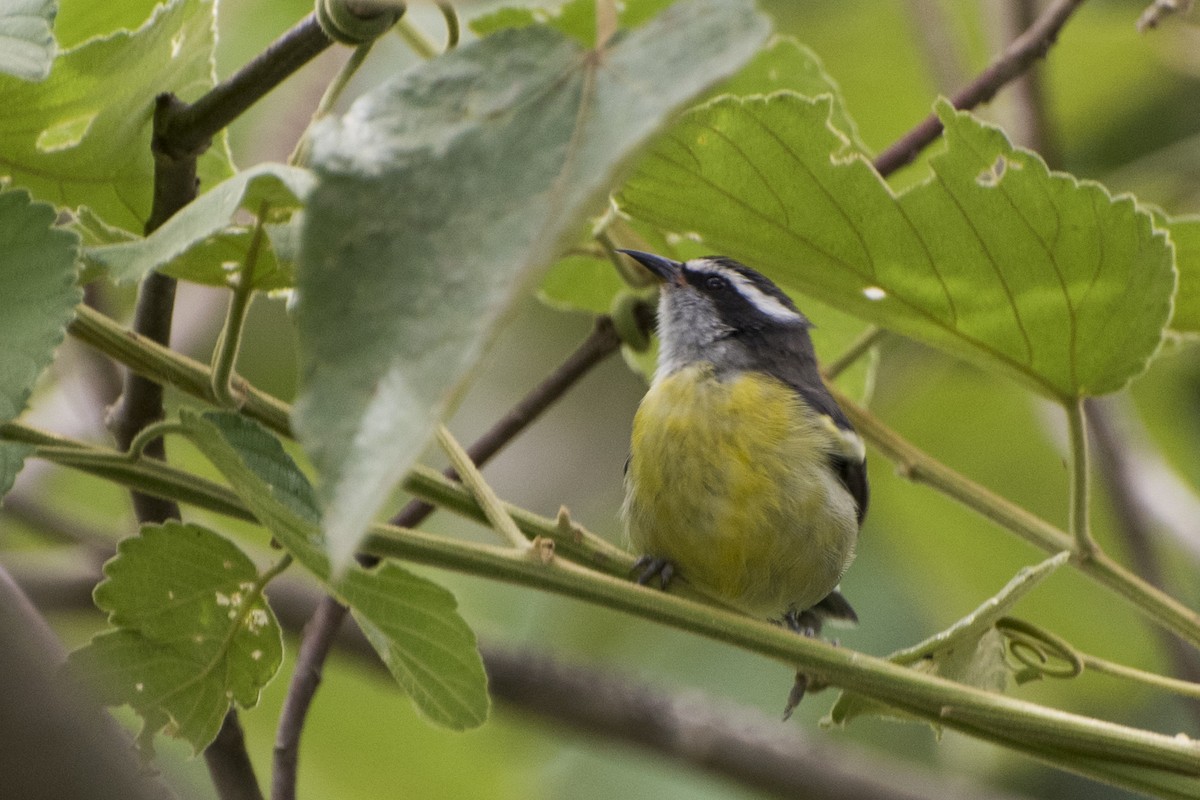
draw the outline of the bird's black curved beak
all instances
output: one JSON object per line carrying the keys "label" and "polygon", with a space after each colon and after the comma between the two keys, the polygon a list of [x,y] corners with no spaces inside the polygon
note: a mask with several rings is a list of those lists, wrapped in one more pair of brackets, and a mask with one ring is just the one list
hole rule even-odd
{"label": "bird's black curved beak", "polygon": [[624,253],[637,261],[649,270],[654,275],[664,282],[672,284],[682,284],[684,280],[682,273],[683,263],[642,251],[618,249],[618,252]]}

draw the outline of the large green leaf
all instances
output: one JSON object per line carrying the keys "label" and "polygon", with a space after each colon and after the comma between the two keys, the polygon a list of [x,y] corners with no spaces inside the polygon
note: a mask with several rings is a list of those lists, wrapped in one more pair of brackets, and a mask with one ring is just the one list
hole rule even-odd
{"label": "large green leaf", "polygon": [[[240,210],[256,214],[266,208],[266,219],[278,219],[299,208],[312,183],[311,175],[307,170],[276,164],[262,164],[237,174],[203,194],[173,216],[148,236],[133,241],[104,244],[85,248],[84,257],[90,266],[104,271],[115,281],[138,280],[151,270],[158,269],[175,277],[212,285],[226,285],[230,274],[227,265],[243,265],[252,237],[253,227],[235,223],[235,216]],[[260,250],[254,275],[255,288],[270,289],[291,286],[291,271],[283,267],[267,241]]]}
{"label": "large green leaf", "polygon": [[[55,227],[56,213],[50,205],[33,202],[26,191],[0,191],[0,299],[0,423],[10,421],[23,411],[37,378],[50,362],[82,295],[74,283],[74,267],[80,240],[75,233]],[[5,444],[0,455],[0,498],[9,489],[29,449],[21,445]]]}
{"label": "large green leaf", "polygon": [[282,633],[261,592],[261,579],[255,566],[235,544],[198,525],[171,522],[144,528],[139,536],[123,540],[114,559],[105,566],[106,579],[95,589],[95,602],[117,629],[102,633],[70,657],[76,674],[99,687],[101,701],[108,705],[130,704],[145,721],[140,739],[147,744],[155,732],[170,724],[169,732],[189,742],[198,753],[214,739],[232,701],[246,708],[256,706],[261,689],[275,675],[282,660]]}
{"label": "large green leaf", "polygon": [[559,252],[563,238],[580,230],[585,215],[596,210],[626,161],[681,104],[744,64],[767,34],[767,21],[745,0],[687,0],[600,52],[586,51],[565,35],[540,27],[502,31],[432,61],[359,99],[345,117],[326,121],[312,132],[312,164],[320,179],[305,216],[298,277],[302,388],[294,419],[301,440],[318,467],[327,511],[324,526],[334,566],[344,568],[379,506],[428,441],[434,425],[481,356],[502,316]]}
{"label": "large green leaf", "polygon": [[8,0],[0,9],[0,72],[30,81],[42,81],[49,75],[57,48],[51,26],[57,11],[57,0]]}
{"label": "large green leaf", "polygon": [[[866,153],[837,84],[827,73],[817,55],[790,37],[775,38],[735,75],[714,90],[714,94],[746,95],[790,90],[809,97],[829,96],[832,103],[831,124],[851,141],[858,151]],[[570,254],[553,265],[539,287],[539,297],[551,307],[602,314],[610,309],[617,295],[625,286],[608,258],[598,255]],[[815,324],[812,334],[819,355],[828,360],[842,352],[864,332],[865,323],[828,306],[798,295],[795,300]],[[643,222],[630,226],[617,223],[608,230],[621,244],[660,253],[680,260],[710,254],[713,249],[689,236],[669,235]],[[843,391],[861,399],[870,395],[870,360],[861,359],[837,379]],[[649,380],[653,370],[653,357],[626,352],[627,362]]]}
{"label": "large green leaf", "polygon": [[[194,99],[214,84],[213,65],[215,4],[210,0],[176,0],[160,8],[137,32],[120,31],[103,38],[90,40],[58,56],[48,80],[35,84],[0,75],[0,107],[11,110],[0,117],[0,176],[31,190],[36,197],[70,208],[86,205],[109,223],[140,232],[150,211],[153,162],[150,149],[151,123],[155,96],[170,91],[187,100]],[[201,176],[208,181],[231,173],[223,136],[200,161]]]}
{"label": "large green leaf", "polygon": [[185,411],[181,419],[192,440],[223,474],[250,509],[296,559],[319,578],[346,605],[401,687],[409,694],[417,708],[432,722],[457,730],[476,727],[486,720],[489,707],[485,675],[473,632],[458,613],[454,595],[437,585],[390,562],[369,570],[353,565],[334,581],[319,528],[320,513],[315,491],[276,439],[255,422],[231,413],[210,413],[200,416]]}
{"label": "large green leaf", "polygon": [[622,206],[633,215],[672,230],[697,232],[709,246],[762,269],[776,281],[863,318],[989,367],[1000,367],[1043,394],[1062,400],[1114,391],[1140,372],[1159,345],[1169,315],[1175,280],[1171,242],[1129,197],[1112,197],[1102,186],[1050,171],[1036,154],[1013,147],[1000,132],[941,102],[936,109],[946,129],[946,150],[931,159],[932,178],[896,197],[864,158],[846,154],[846,141],[827,126],[831,102],[781,93],[764,99],[720,100],[697,110],[647,157],[622,194]]}
{"label": "large green leaf", "polygon": [[[519,4],[490,11],[469,21],[469,26],[478,36],[487,36],[501,30],[539,25],[545,25],[573,37],[586,47],[592,47],[596,42],[597,30],[597,0],[569,0],[555,7],[544,4],[523,5]],[[657,14],[670,5],[671,0],[639,0],[631,3],[614,3],[618,25],[622,27],[635,27]]]}
{"label": "large green leaf", "polygon": [[1169,232],[1174,248],[1179,279],[1170,327],[1173,332],[1193,335],[1200,334],[1200,217],[1192,216],[1173,218],[1156,213],[1155,218],[1158,225]]}

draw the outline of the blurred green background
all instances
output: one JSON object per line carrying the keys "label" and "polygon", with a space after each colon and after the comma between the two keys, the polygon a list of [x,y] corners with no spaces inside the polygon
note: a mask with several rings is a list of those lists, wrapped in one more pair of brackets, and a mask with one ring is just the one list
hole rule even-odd
{"label": "blurred green background", "polygon": [[[384,673],[335,655],[304,731],[299,784],[304,797],[531,798],[739,798],[756,794],[628,748],[563,732],[498,703],[487,726],[457,735],[426,726]],[[1200,211],[1200,28],[1194,15],[1142,36],[1134,29],[1142,1],[1095,0],[1083,5],[1041,68],[1052,165],[1179,213]],[[879,655],[922,639],[968,612],[1043,554],[927,489],[906,483],[877,455],[869,456],[873,497],[857,560],[842,585],[863,620],[858,629],[837,632],[844,645]],[[935,95],[952,91],[980,69],[997,47],[996,21],[1004,4],[987,0],[759,0],[782,31],[813,47],[839,82],[867,145],[880,151],[928,112]],[[1066,522],[1065,432],[1060,412],[1009,383],[894,337],[882,346],[871,407],[887,423],[948,464],[1059,525]],[[551,653],[564,661],[601,665],[668,691],[694,689],[777,716],[791,681],[790,670],[756,656],[581,603],[448,573],[422,571],[455,591],[463,614],[484,642]],[[597,368],[484,472],[502,498],[549,516],[566,504],[576,519],[611,540],[620,541],[621,476],[630,422],[644,385],[617,357]],[[936,770],[1037,797],[1117,798],[1127,796],[950,733],[941,738],[920,726],[860,719],[847,730],[823,731],[816,724],[833,698],[828,693],[807,699],[789,724],[824,742],[881,750]],[[588,317],[549,310],[532,298],[521,305],[450,424],[460,441],[471,441],[561,360],[591,329]],[[1020,604],[1018,611],[1088,652],[1159,673],[1170,668],[1157,639],[1127,605],[1065,568]],[[1189,487],[1200,482],[1200,361],[1191,345],[1170,346],[1132,387],[1122,408],[1137,413],[1149,439]],[[234,125],[230,141],[239,166],[286,158],[329,78],[349,52],[334,47]],[[1090,674],[1070,682],[1040,682],[1013,690],[1022,698],[1169,733],[1197,730],[1197,717],[1172,697]],[[23,475],[17,490],[114,539],[134,532],[125,492],[77,475],[35,468]],[[259,298],[251,317],[240,370],[255,384],[286,399],[295,393],[293,341],[282,301]],[[299,0],[222,4],[218,71],[226,76],[312,8]],[[207,360],[225,303],[222,293],[190,289],[182,293],[176,347]],[[241,715],[261,780],[269,776],[271,746],[295,651],[292,637],[287,661],[258,708]],[[80,435],[103,436],[93,394],[47,384],[40,400],[59,398],[34,422]],[[1165,536],[1154,542],[1176,596],[1197,607],[1196,553]],[[56,554],[10,517],[0,529],[0,547],[27,571],[52,567]],[[202,761],[164,740],[159,752],[164,771],[191,786],[196,797],[214,796]],[[397,36],[379,47],[347,93],[349,97],[414,61]],[[57,613],[53,619],[70,644],[80,643],[102,624],[98,613]],[[1096,492],[1097,534],[1103,545],[1126,564],[1129,559],[1111,524],[1107,498]],[[440,513],[425,525],[438,533],[489,540],[487,531]],[[263,533],[214,517],[209,523],[265,554]],[[140,23],[152,3],[113,2],[114,25]],[[437,40],[443,35],[433,7],[417,5],[413,16]],[[88,354],[70,344],[60,358],[60,375],[72,371]],[[1001,101],[982,113],[1004,126],[1011,108]],[[59,36],[68,45],[71,2],[65,2]],[[900,184],[922,177],[919,165],[896,177]],[[204,465],[173,441],[172,456]],[[119,306],[130,298],[111,291],[106,300]]]}

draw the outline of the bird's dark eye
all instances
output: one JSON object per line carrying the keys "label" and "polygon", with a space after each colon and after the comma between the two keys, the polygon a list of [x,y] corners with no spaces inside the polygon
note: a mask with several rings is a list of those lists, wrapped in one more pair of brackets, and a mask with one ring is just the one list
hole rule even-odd
{"label": "bird's dark eye", "polygon": [[728,281],[723,277],[714,275],[708,277],[706,280],[706,287],[710,290],[718,291],[725,289],[728,285]]}

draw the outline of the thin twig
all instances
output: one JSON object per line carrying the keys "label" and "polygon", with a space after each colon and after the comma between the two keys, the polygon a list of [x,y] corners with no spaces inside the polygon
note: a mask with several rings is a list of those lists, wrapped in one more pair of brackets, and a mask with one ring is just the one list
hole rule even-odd
{"label": "thin twig", "polygon": [[[1057,165],[1060,160],[1045,109],[1045,98],[1041,69],[1031,67],[1014,80],[1006,92],[1006,113],[1003,117],[1005,130],[1016,144],[1039,153],[1048,164]],[[1039,0],[1012,0],[1011,2],[986,4],[992,21],[987,27],[990,38],[997,49],[1005,47],[1022,32],[1034,24],[1041,5]]]}
{"label": "thin twig", "polygon": [[192,104],[175,115],[161,133],[163,140],[160,147],[173,157],[180,158],[205,150],[213,136],[226,127],[256,102],[332,44],[317,22],[315,13],[311,13],[271,44],[255,58]]}
{"label": "thin twig", "polygon": [[[1000,88],[1021,74],[1049,51],[1063,26],[1084,0],[1055,0],[1034,22],[1028,29],[1013,41],[1011,45],[967,86],[950,99],[956,109],[970,109],[990,100]],[[882,175],[886,176],[914,160],[920,152],[941,134],[942,126],[936,115],[931,114],[875,159],[875,168]]]}
{"label": "thin twig", "polygon": [[[596,365],[619,349],[621,341],[609,317],[602,316],[597,318],[593,331],[559,367],[526,395],[486,432],[467,448],[468,454],[477,466],[482,466]],[[400,527],[417,527],[434,510],[434,506],[420,501],[412,501],[393,517],[390,524]],[[443,474],[452,480],[459,480],[458,473],[449,467]]]}
{"label": "thin twig", "polygon": [[[317,602],[316,610],[305,625],[296,664],[281,713],[274,749],[271,800],[295,800],[300,739],[309,706],[321,681],[323,666],[348,610],[327,594]],[[270,599],[276,598],[274,590]]]}
{"label": "thin twig", "polygon": [[208,770],[218,796],[223,800],[264,800],[246,747],[244,736],[236,711],[231,707],[227,713],[215,740],[205,749],[204,756]]}

